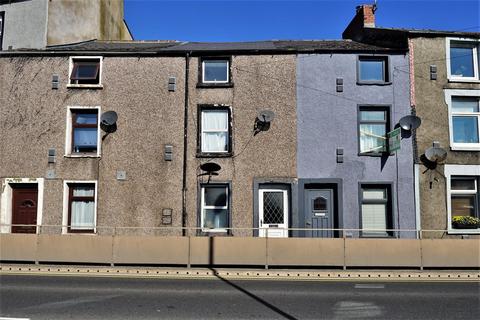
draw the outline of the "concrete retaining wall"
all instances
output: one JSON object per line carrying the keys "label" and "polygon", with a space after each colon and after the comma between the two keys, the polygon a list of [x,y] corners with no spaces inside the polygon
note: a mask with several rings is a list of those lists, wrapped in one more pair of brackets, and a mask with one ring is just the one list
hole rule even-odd
{"label": "concrete retaining wall", "polygon": [[334,239],[294,238],[282,239],[218,237],[175,237],[129,236],[65,235],[42,235],[0,234],[0,261],[61,262],[84,263],[125,264],[200,265],[312,266],[353,267],[427,267],[450,268],[454,267],[473,268],[480,268],[480,242],[475,239],[428,239],[424,240],[402,239]]}

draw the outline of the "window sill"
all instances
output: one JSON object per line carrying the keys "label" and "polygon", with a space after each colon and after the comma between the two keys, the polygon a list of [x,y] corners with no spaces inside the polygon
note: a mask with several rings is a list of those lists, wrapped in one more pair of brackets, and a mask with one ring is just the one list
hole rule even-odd
{"label": "window sill", "polygon": [[468,146],[461,146],[451,145],[450,149],[453,151],[475,151],[479,152],[480,150],[480,145],[478,144],[474,144],[476,145]]}
{"label": "window sill", "polygon": [[368,235],[362,234],[361,233],[360,238],[365,239],[397,239],[397,238],[391,235]]}
{"label": "window sill", "polygon": [[95,230],[69,230],[65,233],[62,234],[65,235],[88,235],[92,236],[92,235],[96,236],[97,234]]}
{"label": "window sill", "polygon": [[388,82],[372,81],[371,82],[367,81],[357,81],[357,85],[363,86],[364,85],[372,85],[383,86],[387,86],[392,84],[392,82]]}
{"label": "window sill", "polygon": [[213,88],[231,88],[234,86],[233,82],[225,83],[203,83],[199,82],[196,86],[198,88],[202,88],[206,89]]}
{"label": "window sill", "polygon": [[457,82],[466,83],[480,83],[480,79],[474,78],[458,78],[450,77],[449,79],[448,77],[448,82],[451,83]]}
{"label": "window sill", "polygon": [[198,158],[226,158],[231,157],[234,155],[230,152],[226,153],[197,153],[196,156]]}
{"label": "window sill", "polygon": [[386,153],[358,153],[358,156],[361,157],[379,157],[390,156],[394,155],[394,153],[390,153],[384,152]]}
{"label": "window sill", "polygon": [[67,154],[69,155],[64,155],[65,158],[100,158],[102,157],[98,154]]}
{"label": "window sill", "polygon": [[466,229],[448,229],[447,233],[450,234],[456,235],[473,234],[480,234],[480,228],[474,229],[470,229],[464,228]]}
{"label": "window sill", "polygon": [[67,84],[67,88],[73,88],[96,89],[103,89],[103,85],[101,84]]}

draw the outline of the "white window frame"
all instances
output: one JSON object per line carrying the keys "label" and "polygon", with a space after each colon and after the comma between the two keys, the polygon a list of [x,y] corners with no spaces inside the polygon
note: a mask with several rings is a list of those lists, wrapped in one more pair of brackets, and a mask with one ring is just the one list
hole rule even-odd
{"label": "white window frame", "polygon": [[[101,56],[73,56],[69,57],[69,62],[68,81],[67,88],[103,88],[102,82],[103,62],[103,57]],[[99,61],[99,83],[97,84],[77,84],[71,83],[70,79],[74,64],[74,60],[96,60],[98,59]]]}
{"label": "white window frame", "polygon": [[[480,61],[479,50],[480,40],[476,39],[464,38],[456,38],[446,37],[446,63],[447,77],[449,81],[456,82],[480,82],[479,75],[479,59]],[[472,77],[459,77],[451,74],[451,63],[450,50],[452,42],[457,42],[463,43],[467,46],[473,48],[473,54],[474,62],[473,60],[474,76]]]}
{"label": "white window frame", "polygon": [[[211,185],[202,185],[201,188],[201,208],[200,206],[201,212],[200,221],[202,232],[220,232],[224,233],[228,231],[228,229],[222,228],[204,228],[204,210],[209,209],[218,209],[227,210],[228,217],[228,221],[230,221],[230,212],[229,205],[230,207],[229,194],[229,184],[220,183],[216,183]],[[205,188],[212,187],[219,187],[220,185],[226,189],[226,206],[205,206]]]}
{"label": "white window frame", "polygon": [[[101,106],[67,106],[66,125],[65,151],[64,157],[75,158],[96,158],[101,157],[101,131],[100,124]],[[97,127],[97,152],[90,154],[80,154],[82,153],[77,154],[72,152],[73,148],[72,143],[73,126],[72,125],[72,110],[98,110]]]}
{"label": "white window frame", "polygon": [[448,107],[449,128],[450,150],[469,151],[480,151],[480,141],[479,139],[479,143],[458,143],[454,142],[453,121],[453,116],[456,115],[473,116],[477,115],[477,123],[478,135],[480,139],[480,136],[480,113],[473,113],[453,112],[452,103],[452,97],[473,97],[480,98],[480,90],[455,90],[445,89],[445,101]]}
{"label": "white window frame", "polygon": [[[201,109],[201,144],[200,148],[202,153],[217,154],[228,154],[231,147],[230,145],[230,110],[225,108],[214,109],[210,108]],[[204,133],[226,133],[227,141],[227,147],[225,151],[215,151],[205,150],[204,147],[205,138]],[[219,130],[205,129],[204,117],[204,113],[208,113],[209,112],[221,112],[226,113],[227,121],[227,128],[223,130]]]}
{"label": "white window frame", "polygon": [[[0,208],[0,224],[2,225],[0,228],[0,233],[11,233],[12,213],[12,203],[13,189],[11,184],[37,184],[38,195],[37,204],[37,225],[40,226],[42,225],[43,212],[44,192],[44,178],[5,178],[2,183],[1,187]],[[40,228],[36,227],[36,234],[39,234]]]}
{"label": "white window frame", "polygon": [[451,195],[457,193],[466,194],[462,191],[458,192],[451,190],[451,176],[467,176],[480,177],[480,165],[445,165],[444,172],[446,184],[447,208],[447,230],[449,234],[480,234],[480,228],[474,229],[456,229],[452,228],[452,216],[451,199]]}
{"label": "white window frame", "polygon": [[[202,59],[202,83],[224,84],[231,82],[230,81],[230,61],[229,59],[221,58],[216,59],[212,58],[213,59]],[[209,81],[205,80],[205,62],[209,62],[207,61],[226,61],[227,63],[227,77],[226,81]]]}
{"label": "white window frame", "polygon": [[94,225],[93,232],[84,232],[86,233],[79,232],[75,232],[75,234],[94,235],[97,233],[97,218],[98,196],[98,181],[94,180],[88,180],[90,181],[82,180],[64,180],[63,187],[63,204],[62,227],[62,234],[72,234],[68,232],[69,198],[69,188],[70,190],[69,184],[81,185],[82,184],[94,184],[95,186],[94,196],[95,200],[94,211]]}

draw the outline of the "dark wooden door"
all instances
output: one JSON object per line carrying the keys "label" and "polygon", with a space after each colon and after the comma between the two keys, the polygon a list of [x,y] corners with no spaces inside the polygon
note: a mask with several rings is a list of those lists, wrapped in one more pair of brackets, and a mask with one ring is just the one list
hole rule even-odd
{"label": "dark wooden door", "polygon": [[[12,200],[12,225],[12,233],[36,233],[37,213],[38,189],[36,184],[17,184],[12,186],[13,191]],[[16,225],[34,225],[32,226],[14,226]]]}

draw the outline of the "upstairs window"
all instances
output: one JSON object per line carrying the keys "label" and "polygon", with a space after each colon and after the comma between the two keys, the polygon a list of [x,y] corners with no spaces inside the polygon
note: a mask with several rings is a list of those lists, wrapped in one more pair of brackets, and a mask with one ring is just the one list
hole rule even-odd
{"label": "upstairs window", "polygon": [[204,57],[199,59],[198,80],[197,87],[204,88],[213,88],[218,87],[222,88],[234,86],[231,82],[231,75],[230,71],[231,61],[230,57]]}
{"label": "upstairs window", "polygon": [[207,83],[227,83],[229,78],[229,61],[224,59],[220,60],[202,60],[203,67],[202,82]]}
{"label": "upstairs window", "polygon": [[386,135],[389,129],[389,122],[388,107],[360,107],[359,112],[359,154],[364,155],[380,155],[385,152],[387,152],[387,140]]}
{"label": "upstairs window", "polygon": [[380,84],[389,82],[388,57],[366,56],[360,56],[358,59],[358,82],[365,84]]}
{"label": "upstairs window", "polygon": [[98,108],[70,108],[67,120],[67,144],[66,148],[67,156],[99,156],[99,146],[100,142],[98,114],[100,113]]}
{"label": "upstairs window", "polygon": [[200,108],[201,119],[199,140],[199,148],[200,153],[212,156],[222,156],[229,155],[231,151],[231,141],[230,111],[228,107],[213,107],[205,106]]}
{"label": "upstairs window", "polygon": [[480,90],[445,90],[446,100],[448,107],[450,139],[450,148],[453,150],[476,151],[480,151]]}
{"label": "upstairs window", "polygon": [[480,120],[479,99],[478,97],[452,97],[452,114],[453,136],[454,143],[479,144],[479,124]]}
{"label": "upstairs window", "polygon": [[72,57],[70,65],[71,65],[70,80],[69,84],[74,87],[76,86],[80,87],[85,86],[99,86],[101,83],[101,57]]}
{"label": "upstairs window", "polygon": [[448,79],[456,81],[479,81],[479,72],[478,68],[479,60],[478,49],[480,41],[476,40],[464,40],[447,38],[447,57]]}

